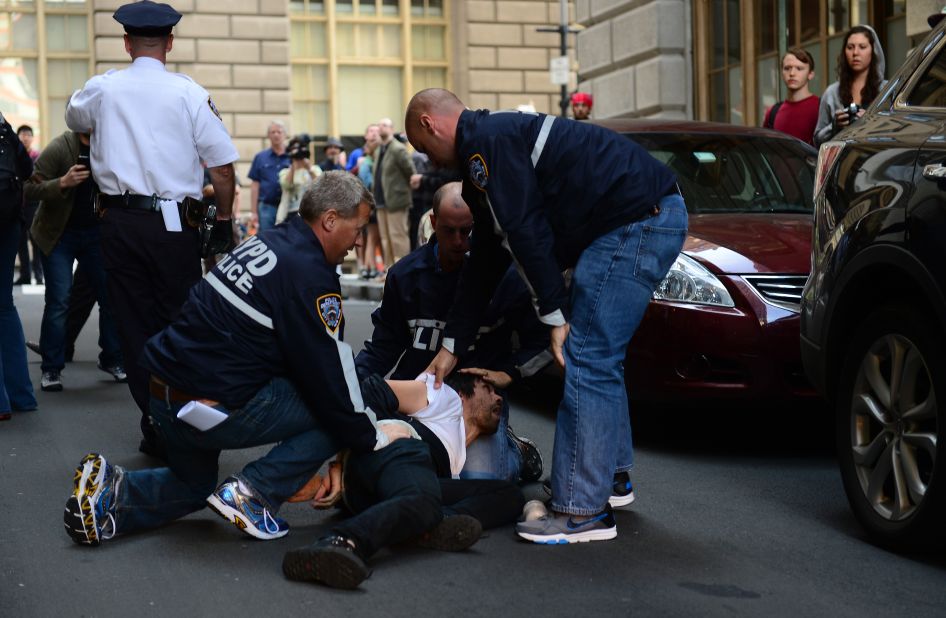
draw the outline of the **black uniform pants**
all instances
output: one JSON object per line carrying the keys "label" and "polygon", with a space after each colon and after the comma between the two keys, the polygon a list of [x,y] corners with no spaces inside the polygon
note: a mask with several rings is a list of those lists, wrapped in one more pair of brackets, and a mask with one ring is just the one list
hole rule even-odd
{"label": "black uniform pants", "polygon": [[108,297],[116,323],[130,391],[141,412],[141,426],[144,439],[151,441],[155,435],[148,416],[149,402],[149,373],[139,366],[140,357],[147,339],[159,332],[177,317],[192,286],[199,282],[202,274],[197,231],[184,223],[182,232],[166,232],[162,213],[143,210],[110,208],[104,212],[101,221],[102,252],[107,278]]}
{"label": "black uniform pants", "polygon": [[378,451],[354,454],[348,459],[345,475],[345,503],[355,515],[330,528],[333,533],[354,539],[362,556],[367,559],[383,547],[415,538],[438,524],[445,515],[466,514],[476,518],[487,528],[514,522],[523,508],[523,496],[518,487],[504,481],[479,479],[475,480],[437,479],[427,444],[417,439],[401,439]]}

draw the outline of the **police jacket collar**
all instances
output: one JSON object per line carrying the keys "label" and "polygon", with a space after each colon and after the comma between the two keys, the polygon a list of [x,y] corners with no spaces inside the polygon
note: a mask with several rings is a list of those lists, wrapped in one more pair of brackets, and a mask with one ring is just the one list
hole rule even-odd
{"label": "police jacket collar", "polygon": [[317,236],[310,225],[300,216],[294,216],[285,223],[302,235],[317,247],[324,260],[325,255],[324,250]]}

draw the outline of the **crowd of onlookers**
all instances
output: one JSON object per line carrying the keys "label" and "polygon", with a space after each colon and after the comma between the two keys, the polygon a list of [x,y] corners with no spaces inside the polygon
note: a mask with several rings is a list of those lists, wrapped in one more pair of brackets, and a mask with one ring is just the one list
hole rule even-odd
{"label": "crowd of onlookers", "polygon": [[362,145],[347,153],[342,141],[330,136],[322,147],[322,159],[314,163],[312,138],[302,133],[289,139],[285,123],[273,119],[268,128],[269,147],[255,155],[248,175],[251,183],[250,226],[263,231],[297,214],[301,198],[306,189],[326,171],[345,170],[357,176],[375,197],[376,207],[366,232],[363,245],[357,249],[357,270],[363,279],[383,280],[387,269],[418,245],[422,215],[431,209],[433,194],[440,186],[458,178],[453,172],[443,172],[431,167],[425,155],[409,152],[404,135],[397,133],[389,117],[366,126]]}

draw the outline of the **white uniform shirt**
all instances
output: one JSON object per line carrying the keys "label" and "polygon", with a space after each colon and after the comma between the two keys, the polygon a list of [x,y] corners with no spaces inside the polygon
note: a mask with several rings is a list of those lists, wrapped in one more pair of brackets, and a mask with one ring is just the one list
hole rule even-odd
{"label": "white uniform shirt", "polygon": [[444,383],[439,390],[434,388],[435,376],[424,373],[415,379],[426,383],[428,405],[411,416],[420,421],[427,427],[439,438],[446,450],[449,458],[452,478],[458,478],[465,463],[466,455],[466,437],[463,416],[462,400],[456,391]]}
{"label": "white uniform shirt", "polygon": [[185,75],[169,72],[160,60],[140,56],[126,69],[109,71],[91,78],[80,91],[74,93],[67,106],[66,121],[71,130],[91,134],[90,161],[94,178],[101,192],[109,195],[134,194],[181,201],[186,197],[200,199],[203,180],[202,159],[209,168],[224,165],[238,160],[238,153],[211,102],[208,92]]}

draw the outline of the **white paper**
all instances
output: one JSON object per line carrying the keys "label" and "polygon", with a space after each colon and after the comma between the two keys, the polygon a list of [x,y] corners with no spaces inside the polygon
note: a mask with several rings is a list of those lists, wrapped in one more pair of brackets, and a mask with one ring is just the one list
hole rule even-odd
{"label": "white paper", "polygon": [[177,414],[177,418],[187,423],[202,431],[206,431],[216,426],[228,418],[228,415],[218,410],[197,401],[190,401],[181,408]]}
{"label": "white paper", "polygon": [[167,231],[172,232],[181,232],[182,228],[180,216],[177,202],[170,200],[159,200],[158,202],[164,219],[164,223]]}

